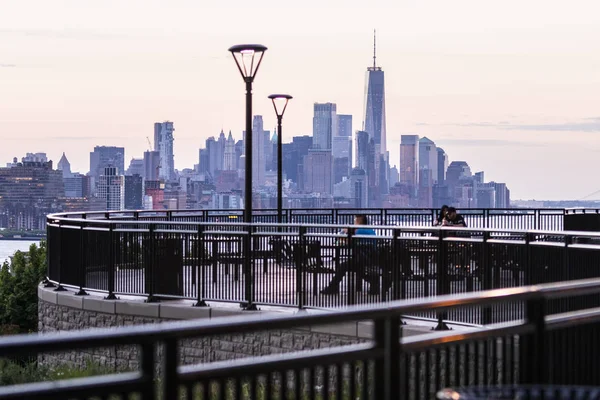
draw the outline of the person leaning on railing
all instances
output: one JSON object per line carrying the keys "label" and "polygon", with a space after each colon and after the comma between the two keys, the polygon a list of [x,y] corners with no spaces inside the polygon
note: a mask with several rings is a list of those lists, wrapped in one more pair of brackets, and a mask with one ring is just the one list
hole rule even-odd
{"label": "person leaning on railing", "polygon": [[[331,281],[325,289],[321,290],[321,294],[335,294],[339,293],[339,287],[345,275],[354,268],[361,279],[370,280],[365,266],[369,264],[376,249],[376,243],[374,239],[360,238],[356,238],[352,250],[352,254],[350,258],[343,262],[339,263],[335,273]],[[368,236],[376,234],[374,230],[370,228],[357,228],[350,232],[354,236]],[[366,215],[356,215],[354,222],[355,225],[368,225],[368,219]],[[346,238],[340,238],[339,244],[347,244]],[[343,229],[341,233],[349,233],[347,229]]]}
{"label": "person leaning on railing", "polygon": [[439,226],[442,225],[443,222],[447,215],[447,214],[449,207],[450,206],[444,205],[443,205],[440,210],[436,220],[435,220],[433,225],[435,226]]}

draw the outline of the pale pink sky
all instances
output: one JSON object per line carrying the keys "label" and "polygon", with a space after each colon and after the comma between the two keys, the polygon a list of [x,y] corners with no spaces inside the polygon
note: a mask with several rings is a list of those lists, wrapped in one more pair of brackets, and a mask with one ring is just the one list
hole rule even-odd
{"label": "pale pink sky", "polygon": [[269,47],[255,84],[255,114],[262,114],[269,129],[276,123],[267,94],[284,91],[294,96],[284,119],[285,142],[294,135],[311,134],[313,102],[337,102],[339,113],[354,114],[354,130],[361,128],[365,70],[371,61],[373,27],[378,30],[378,59],[386,74],[387,131],[392,165],[398,163],[400,135],[413,133],[426,136],[445,148],[452,160],[467,160],[474,170],[486,170],[486,179],[507,182],[515,198],[578,199],[600,189],[596,173],[600,151],[600,4],[597,0],[565,1],[544,0],[368,1],[338,0],[270,1],[111,1],[0,0],[0,164],[30,152],[45,151],[56,163],[64,150],[76,171],[88,172],[90,152],[95,144],[126,146],[126,163],[147,149],[146,135],[152,137],[153,121],[174,120],[176,168],[193,167],[206,138],[230,128],[238,139],[244,126],[244,85],[226,48],[236,43],[257,42]]}

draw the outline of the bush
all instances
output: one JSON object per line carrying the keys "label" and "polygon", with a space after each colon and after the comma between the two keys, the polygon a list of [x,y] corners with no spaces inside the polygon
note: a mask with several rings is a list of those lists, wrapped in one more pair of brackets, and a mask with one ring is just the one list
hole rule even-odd
{"label": "bush", "polygon": [[0,270],[0,335],[5,334],[36,332],[38,315],[37,306],[37,288],[40,282],[46,277],[46,242],[42,241],[39,246],[32,244],[28,252],[17,251],[14,255],[10,264],[5,261]]}

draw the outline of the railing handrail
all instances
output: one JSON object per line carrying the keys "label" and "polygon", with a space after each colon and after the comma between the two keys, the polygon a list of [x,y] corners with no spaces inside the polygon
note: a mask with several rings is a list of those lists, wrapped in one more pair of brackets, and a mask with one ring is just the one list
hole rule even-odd
{"label": "railing handrail", "polygon": [[[600,232],[580,231],[560,231],[525,229],[511,229],[464,227],[432,226],[408,225],[404,226],[400,225],[368,225],[301,223],[275,223],[255,222],[251,223],[239,222],[218,222],[204,221],[200,222],[180,221],[169,221],[113,219],[104,220],[100,219],[66,218],[63,214],[53,214],[46,217],[50,222],[46,225],[53,226],[57,226],[57,222],[76,223],[88,225],[104,225],[108,226],[120,224],[153,225],[186,226],[190,226],[197,227],[198,225],[213,226],[240,227],[251,227],[298,228],[302,227],[331,229],[350,228],[356,229],[361,228],[369,228],[377,230],[397,230],[401,232],[424,233],[444,231],[451,232],[484,233],[499,233],[548,235],[596,237],[600,238]],[[62,227],[66,227],[63,223]]]}
{"label": "railing handrail", "polygon": [[519,301],[566,296],[570,294],[583,294],[600,293],[600,278],[506,289],[499,289],[456,295],[448,295],[424,299],[394,301],[380,304],[355,306],[317,314],[300,314],[280,316],[269,316],[258,319],[251,315],[226,318],[218,318],[210,321],[198,320],[175,322],[128,327],[95,329],[91,331],[41,335],[31,334],[9,336],[0,338],[0,353],[5,355],[16,354],[25,350],[39,352],[58,350],[97,347],[119,344],[137,344],[145,342],[154,342],[166,339],[179,339],[204,336],[277,329],[293,329],[312,325],[342,323],[349,321],[372,320],[427,310],[440,310],[477,305],[488,305],[503,301]]}

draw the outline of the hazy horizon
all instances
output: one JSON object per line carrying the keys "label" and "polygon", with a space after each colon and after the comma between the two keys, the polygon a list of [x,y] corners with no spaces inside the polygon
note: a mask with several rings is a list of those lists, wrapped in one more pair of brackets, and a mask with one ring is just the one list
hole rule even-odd
{"label": "hazy horizon", "polygon": [[556,1],[500,2],[494,4],[478,1],[433,2],[351,1],[305,1],[294,5],[273,1],[203,3],[191,1],[8,1],[0,0],[0,121],[3,127],[0,165],[29,152],[45,152],[56,164],[64,150],[74,171],[89,171],[89,154],[95,145],[117,145],[126,147],[126,165],[148,148],[146,136],[153,138],[153,122],[169,120],[175,123],[175,168],[190,168],[198,162],[198,151],[208,137],[230,130],[238,140],[244,127],[244,86],[227,47],[239,43],[260,43],[269,47],[254,86],[254,113],[264,116],[265,128],[272,130],[276,122],[267,94],[278,92],[294,95],[284,118],[284,143],[296,135],[312,134],[312,105],[316,102],[336,102],[339,114],[353,114],[353,131],[362,128],[365,70],[372,62],[372,30],[377,29],[377,61],[386,73],[387,138],[391,165],[398,165],[400,134],[427,136],[447,151],[450,160],[466,160],[474,172],[484,170],[487,181],[507,182],[513,199],[580,199],[600,189],[592,177],[600,147],[600,5],[591,0],[568,3]]}

